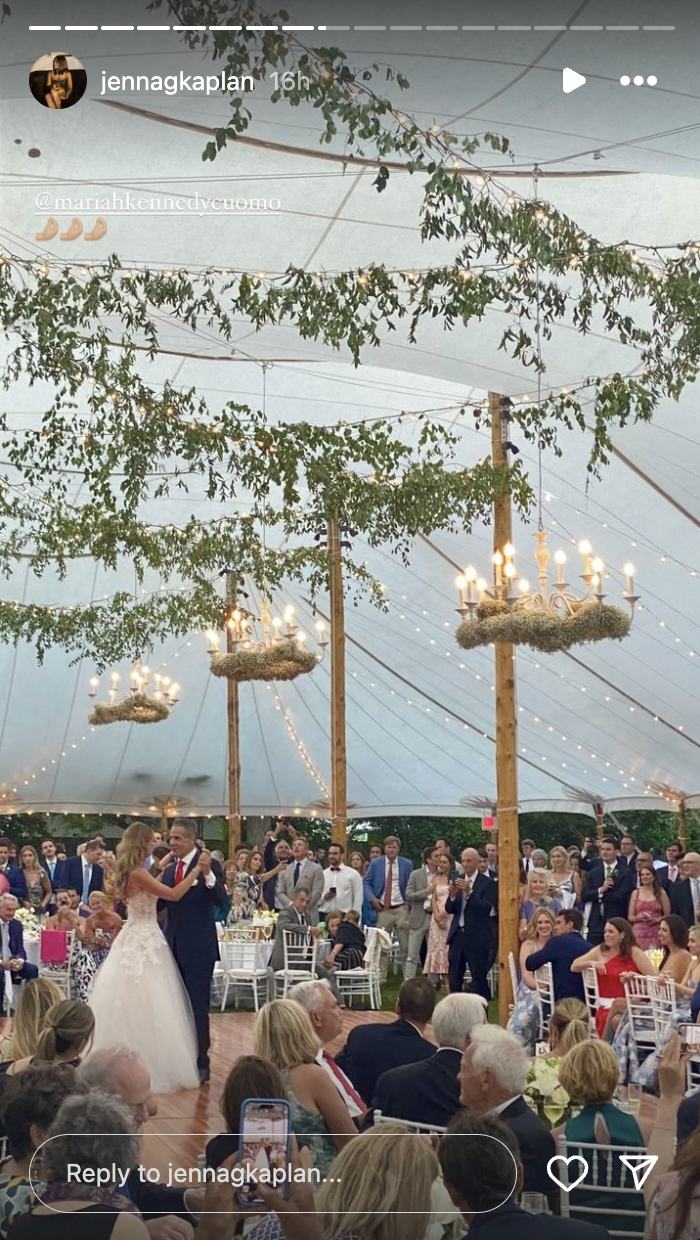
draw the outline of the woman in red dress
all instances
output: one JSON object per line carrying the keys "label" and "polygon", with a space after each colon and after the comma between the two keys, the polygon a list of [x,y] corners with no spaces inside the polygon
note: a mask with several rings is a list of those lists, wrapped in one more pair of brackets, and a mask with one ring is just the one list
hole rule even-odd
{"label": "woman in red dress", "polygon": [[586,968],[593,967],[598,973],[598,984],[600,1005],[596,1013],[596,1026],[599,1037],[604,1039],[613,1020],[625,1010],[624,978],[633,973],[658,976],[658,970],[635,942],[633,929],[628,921],[622,918],[614,917],[607,921],[604,928],[604,942],[571,963],[571,972],[583,973]]}

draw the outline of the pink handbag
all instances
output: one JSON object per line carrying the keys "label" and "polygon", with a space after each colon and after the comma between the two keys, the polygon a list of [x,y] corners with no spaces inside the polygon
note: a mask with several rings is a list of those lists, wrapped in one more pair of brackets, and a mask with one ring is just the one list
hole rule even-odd
{"label": "pink handbag", "polygon": [[58,930],[45,930],[41,932],[40,951],[41,963],[48,965],[56,965],[66,963],[68,955],[68,945],[67,932]]}

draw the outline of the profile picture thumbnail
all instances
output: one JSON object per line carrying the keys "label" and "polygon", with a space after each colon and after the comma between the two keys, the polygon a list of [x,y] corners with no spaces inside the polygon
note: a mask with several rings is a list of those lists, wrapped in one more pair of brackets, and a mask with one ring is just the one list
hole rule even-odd
{"label": "profile picture thumbnail", "polygon": [[85,93],[87,82],[86,72],[81,62],[65,51],[42,56],[32,67],[29,76],[30,91],[39,104],[52,110],[64,110],[77,104]]}

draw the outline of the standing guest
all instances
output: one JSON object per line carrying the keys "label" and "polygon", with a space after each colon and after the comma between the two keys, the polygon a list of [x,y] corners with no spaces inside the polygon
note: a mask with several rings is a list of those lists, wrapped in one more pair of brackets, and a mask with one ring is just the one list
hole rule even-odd
{"label": "standing guest", "polygon": [[7,1070],[8,1077],[20,1074],[27,1068],[40,1064],[58,1065],[67,1063],[76,1068],[83,1055],[89,1050],[94,1031],[94,1016],[88,1005],[79,1001],[62,1000],[49,1009],[45,1017],[45,1024],[32,1055],[20,1060],[15,1060]]}
{"label": "standing guest", "polygon": [[[402,972],[406,965],[409,935],[409,909],[406,892],[412,870],[411,861],[399,855],[401,844],[398,836],[390,835],[384,839],[384,856],[372,860],[364,880],[365,892],[377,916],[377,926],[389,932],[394,931],[399,942]],[[380,968],[381,982],[385,981],[388,968],[388,955],[382,952]]]}
{"label": "standing guest", "polygon": [[223,873],[223,878],[226,895],[223,904],[215,909],[215,919],[217,922],[226,923],[231,909],[236,876],[238,873],[238,866],[234,860],[229,860],[224,862],[222,869]]}
{"label": "standing guest", "polygon": [[490,842],[485,845],[485,849],[488,860],[488,866],[487,875],[497,881],[498,875],[498,855],[497,844]]}
{"label": "standing guest", "polygon": [[639,852],[636,842],[631,834],[625,834],[621,837],[620,844],[620,853],[621,857],[631,869],[636,866],[636,862]]}
{"label": "standing guest", "polygon": [[449,897],[450,874],[454,866],[453,858],[447,853],[438,854],[437,871],[429,887],[431,894],[431,915],[424,972],[436,986],[444,990],[448,990],[449,968],[449,956],[447,942],[452,917],[446,910],[446,904]]}
{"label": "standing guest", "polygon": [[264,861],[263,855],[257,848],[250,851],[243,868],[239,870],[234,883],[231,908],[228,919],[229,924],[234,924],[251,919],[266,907],[263,895],[263,886],[266,881],[284,871],[286,863],[280,861],[271,872],[265,872],[263,867]]}
{"label": "standing guest", "polygon": [[572,908],[580,902],[582,884],[580,876],[572,868],[569,855],[563,846],[556,846],[550,850],[549,859],[551,877],[548,894],[561,902],[561,907],[565,909]]}
{"label": "standing guest", "polygon": [[322,869],[308,858],[308,842],[302,836],[296,836],[292,846],[292,856],[285,869],[280,872],[277,879],[277,892],[276,896],[277,906],[280,911],[289,908],[293,900],[294,892],[298,885],[302,884],[309,889],[311,896],[307,915],[310,923],[316,925],[319,919],[319,907],[324,888],[324,877]]}
{"label": "standing guest", "polygon": [[0,964],[3,971],[4,996],[14,1004],[13,987],[23,982],[38,978],[38,968],[27,962],[21,922],[16,919],[18,904],[17,898],[9,894],[3,894],[0,898]]}
{"label": "standing guest", "polygon": [[22,848],[20,854],[20,863],[27,895],[22,901],[23,906],[32,910],[38,918],[45,913],[48,906],[51,901],[52,891],[51,883],[48,876],[39,864],[38,854],[32,846],[27,845]]}
{"label": "standing guest", "polygon": [[[363,898],[361,914],[361,924],[366,927],[371,927],[376,926],[377,920],[377,914],[370,902],[363,881]],[[350,856],[350,867],[357,871],[361,879],[364,879],[369,864],[365,859],[362,853],[358,851],[354,851]]]}
{"label": "standing guest", "polygon": [[587,873],[599,859],[600,855],[597,837],[592,835],[586,835],[584,838],[581,853],[581,862],[580,867],[583,872]]}
{"label": "standing guest", "polygon": [[324,890],[319,909],[321,916],[327,917],[329,913],[339,913],[344,914],[351,911],[361,914],[364,895],[363,882],[356,870],[344,863],[345,848],[340,844],[334,842],[328,849],[329,867],[323,871],[324,879]]}
{"label": "standing guest", "polygon": [[58,985],[48,978],[38,977],[26,983],[22,990],[12,1023],[12,1035],[3,1037],[0,1046],[0,1053],[2,1060],[0,1071],[6,1071],[9,1063],[18,1060],[29,1058],[34,1054],[39,1037],[44,1027],[46,1014],[51,1007],[65,999],[65,995]]}
{"label": "standing guest", "polygon": [[245,1055],[238,1058],[230,1070],[225,1082],[223,1092],[219,1101],[219,1108],[226,1126],[225,1132],[213,1137],[207,1144],[205,1151],[206,1167],[217,1169],[233,1154],[237,1154],[239,1149],[241,1107],[251,1097],[287,1100],[286,1088],[279,1069],[257,1055]]}
{"label": "standing guest", "polygon": [[[283,833],[287,834],[292,841],[296,837],[296,832],[293,826],[285,820],[279,820],[274,828],[266,833],[263,844],[264,872],[272,872],[279,863],[288,863],[291,857],[291,847],[288,840],[280,838]],[[277,909],[276,897],[278,876],[278,871],[274,876],[266,880],[263,886],[263,896],[268,909]]]}
{"label": "standing guest", "polygon": [[529,1060],[525,1049],[515,1036],[498,1026],[482,1025],[473,1029],[463,1054],[460,1072],[460,1103],[479,1116],[496,1116],[512,1130],[519,1144],[524,1173],[523,1190],[541,1193],[548,1197],[552,1195],[552,1183],[547,1174],[547,1164],[555,1153],[554,1138],[544,1124],[528,1106],[524,1097]]}
{"label": "standing guest", "polygon": [[660,975],[670,978],[676,984],[681,982],[686,975],[693,962],[693,957],[688,949],[689,939],[689,930],[682,918],[672,913],[662,918],[659,930],[659,940],[663,953],[659,968]]}
{"label": "standing guest", "polygon": [[360,874],[361,878],[365,863],[365,859],[362,853],[356,850],[350,854],[349,861],[349,865]]}
{"label": "standing guest", "polygon": [[551,878],[548,871],[540,868],[531,868],[527,877],[525,896],[520,911],[520,917],[519,936],[522,942],[529,924],[535,912],[541,908],[546,908],[555,916],[563,908],[562,901],[551,894],[552,888]]}
{"label": "standing guest", "polygon": [[81,856],[72,857],[67,860],[63,868],[63,882],[66,887],[74,887],[80,896],[81,908],[87,909],[89,894],[94,890],[104,890],[104,873],[100,863],[105,850],[101,842],[95,838],[86,843]]}
{"label": "standing guest", "polygon": [[51,884],[52,892],[56,891],[61,885],[61,873],[63,864],[59,857],[56,842],[52,837],[48,836],[41,841],[40,847],[41,851],[40,865],[47,875]]}
{"label": "standing guest", "polygon": [[547,870],[549,862],[547,851],[545,849],[535,848],[532,852],[530,857],[531,863],[530,869],[542,869]]}
{"label": "standing guest", "polygon": [[526,931],[525,939],[521,946],[519,959],[520,971],[520,981],[514,999],[514,1007],[507,1023],[508,1030],[520,1038],[533,1054],[539,1036],[540,1022],[540,1011],[537,999],[537,986],[534,972],[529,968],[528,961],[532,954],[542,952],[554,935],[555,925],[555,917],[549,908],[541,908],[536,911],[531,918]]}
{"label": "standing guest", "polygon": [[331,946],[330,953],[318,964],[321,970],[337,969],[341,971],[363,967],[366,948],[365,936],[359,925],[359,914],[354,910],[350,910],[347,914],[331,913],[326,916],[326,926]]}
{"label": "standing guest", "polygon": [[93,891],[89,897],[88,905],[90,910],[90,915],[85,922],[83,934],[86,947],[92,954],[97,968],[105,960],[115,939],[123,927],[123,919],[108,907],[107,898],[104,892]]}
{"label": "standing guest", "polygon": [[475,1027],[485,1024],[488,1018],[487,1005],[481,996],[464,994],[447,995],[435,1008],[432,1025],[438,1048],[434,1054],[422,1061],[390,1069],[380,1076],[375,1086],[372,1107],[395,1119],[445,1127],[460,1108],[460,1090],[459,1075],[463,1051]]}
{"label": "standing guest", "polygon": [[532,867],[534,869],[531,859],[532,853],[536,846],[533,840],[529,839],[525,839],[521,842],[522,866],[525,873],[527,875]]}
{"label": "standing guest", "polygon": [[598,984],[600,1005],[596,1013],[596,1027],[600,1038],[604,1038],[613,1026],[614,1019],[625,1010],[626,1004],[623,980],[626,974],[635,973],[658,977],[658,971],[646,955],[636,944],[632,927],[624,918],[612,918],[605,924],[603,942],[571,962],[572,972],[583,973],[586,968],[593,967],[598,973]]}
{"label": "standing guest", "polygon": [[370,1024],[360,1025],[351,1030],[344,1047],[335,1059],[369,1106],[379,1076],[390,1068],[403,1064],[414,1063],[427,1058],[435,1053],[436,1047],[423,1036],[432,1017],[435,1007],[435,991],[425,976],[403,981],[396,1004],[397,1021],[387,1024]]}
{"label": "standing guest", "polygon": [[0,837],[0,894],[8,893],[14,895],[18,902],[26,899],[26,886],[21,869],[11,862],[11,851],[16,852],[16,846],[6,837]]}
{"label": "standing guest", "polygon": [[679,842],[675,841],[666,847],[665,853],[666,863],[659,863],[658,870],[659,879],[667,888],[674,884],[682,877],[680,861],[682,856],[682,849]]}
{"label": "standing guest", "polygon": [[661,888],[665,891],[667,890],[667,884],[663,877],[659,877],[659,872],[654,865],[651,852],[637,852],[634,864],[635,878],[635,889],[639,889],[641,885],[641,872],[643,868],[648,867],[653,868],[658,882]]}
{"label": "standing guest", "polygon": [[452,856],[453,850],[450,841],[445,837],[439,837],[435,842],[434,848],[439,852],[449,853]]}
{"label": "standing guest", "polygon": [[582,914],[576,909],[562,910],[555,918],[554,935],[548,939],[541,949],[533,950],[530,943],[530,952],[525,954],[525,967],[532,974],[546,964],[551,964],[555,1002],[570,998],[584,1001],[583,979],[580,974],[572,972],[571,966],[573,961],[589,952],[589,945],[581,934],[583,922]]}
{"label": "standing guest", "polygon": [[377,860],[384,856],[384,851],[381,845],[377,844],[371,844],[369,850],[368,859],[370,864],[375,860]]}
{"label": "standing guest", "polygon": [[582,895],[583,902],[588,905],[588,939],[591,944],[599,945],[603,940],[605,927],[611,918],[626,920],[629,909],[629,900],[635,884],[635,871],[618,862],[614,838],[607,836],[600,841],[600,860],[595,862],[587,872]]}
{"label": "standing guest", "polygon": [[0,1237],[6,1237],[8,1227],[22,1214],[28,1212],[42,1194],[41,1157],[35,1158],[38,1149],[46,1140],[50,1128],[64,1100],[84,1092],[73,1068],[63,1065],[59,1067],[39,1067],[26,1069],[12,1084],[3,1098],[0,1118],[9,1156],[0,1165]]}
{"label": "standing guest", "polygon": [[643,951],[660,948],[659,935],[662,916],[670,914],[670,899],[663,889],[653,866],[650,862],[641,866],[638,876],[640,885],[630,895],[628,922],[633,926],[637,943]]}
{"label": "standing guest", "polygon": [[435,847],[430,845],[422,850],[422,864],[411,872],[406,889],[406,897],[409,908],[409,933],[407,957],[404,972],[406,978],[416,977],[422,949],[431,925],[433,880],[436,873],[438,860],[442,853]]}
{"label": "standing guest", "polygon": [[478,852],[472,848],[467,848],[461,854],[462,876],[450,884],[445,910],[452,918],[447,937],[450,992],[463,991],[465,971],[468,965],[471,974],[470,991],[481,995],[488,1001],[490,997],[487,977],[489,953],[488,918],[497,898],[497,885],[478,871]]}
{"label": "standing guest", "polygon": [[671,889],[671,911],[681,916],[689,927],[700,920],[700,854],[693,852],[688,852],[684,856],[680,866],[683,877],[675,882]]}
{"label": "standing guest", "polygon": [[326,849],[322,847],[314,849],[314,858],[319,865],[323,868],[325,864],[326,856]]}
{"label": "standing guest", "polygon": [[292,1126],[299,1146],[307,1146],[311,1151],[322,1178],[326,1176],[337,1153],[358,1133],[345,1104],[325,1071],[315,1062],[321,1045],[306,1014],[297,1002],[286,999],[268,1001],[257,1014],[253,1029],[254,1052],[280,1070],[292,1111]]}
{"label": "standing guest", "polygon": [[321,980],[300,982],[292,987],[288,997],[302,1006],[306,1012],[321,1046],[316,1056],[316,1063],[325,1071],[340,1095],[354,1121],[361,1119],[366,1112],[367,1107],[349,1079],[326,1049],[327,1045],[337,1039],[342,1031],[342,1014],[336,999],[327,983]]}

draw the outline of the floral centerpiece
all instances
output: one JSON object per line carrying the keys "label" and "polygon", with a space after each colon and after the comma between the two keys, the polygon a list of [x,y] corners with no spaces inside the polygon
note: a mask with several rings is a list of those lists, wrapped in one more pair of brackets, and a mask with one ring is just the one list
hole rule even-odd
{"label": "floral centerpiece", "polygon": [[274,933],[278,915],[276,911],[267,909],[258,911],[254,916],[252,920],[252,925],[261,933],[261,937],[268,939],[272,938]]}
{"label": "floral centerpiece", "polygon": [[548,1128],[567,1121],[574,1114],[574,1107],[568,1094],[559,1081],[559,1059],[541,1056],[534,1060],[528,1072],[526,1080],[525,1098]]}
{"label": "floral centerpiece", "polygon": [[21,923],[24,939],[38,939],[40,932],[40,925],[37,916],[33,909],[18,907],[14,917]]}

